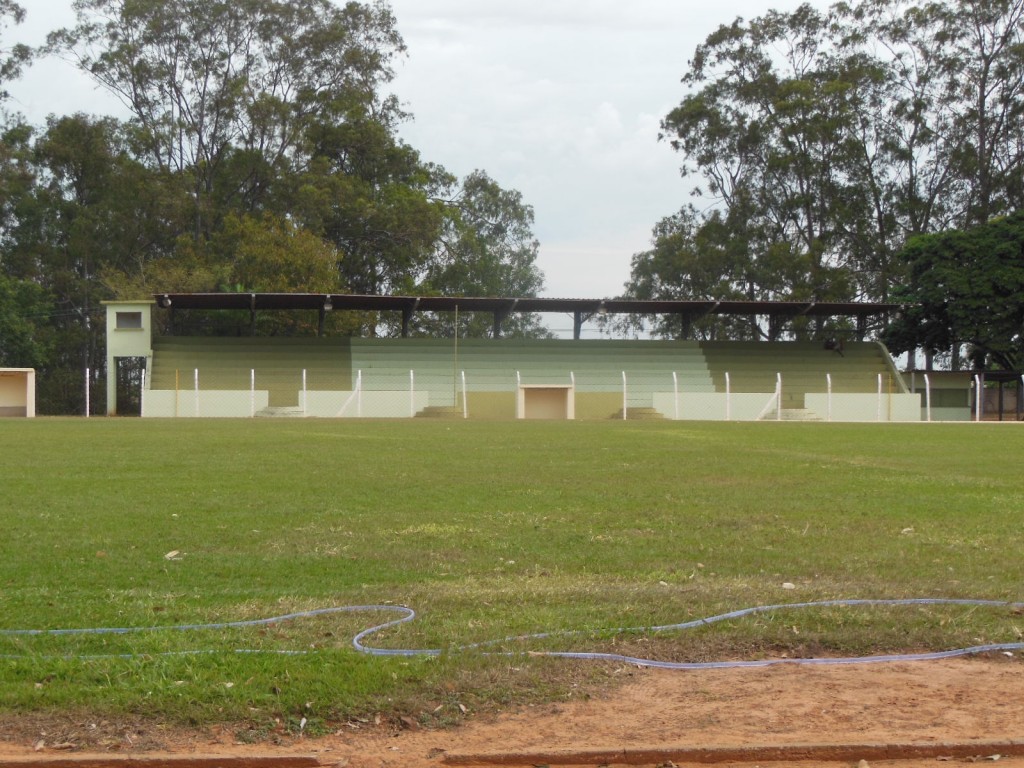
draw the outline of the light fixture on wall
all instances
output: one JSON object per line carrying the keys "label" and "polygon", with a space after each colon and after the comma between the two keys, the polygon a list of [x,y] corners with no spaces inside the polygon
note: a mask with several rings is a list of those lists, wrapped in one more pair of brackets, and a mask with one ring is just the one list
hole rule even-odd
{"label": "light fixture on wall", "polygon": [[160,306],[164,308],[168,308],[171,306],[172,302],[171,298],[165,293],[160,301]]}

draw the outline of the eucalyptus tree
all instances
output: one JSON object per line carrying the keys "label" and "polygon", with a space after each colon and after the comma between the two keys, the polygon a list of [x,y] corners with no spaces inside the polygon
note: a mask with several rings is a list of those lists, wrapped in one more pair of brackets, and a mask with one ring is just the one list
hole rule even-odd
{"label": "eucalyptus tree", "polygon": [[[740,270],[732,261],[716,291],[721,297],[742,289],[750,298],[888,299],[907,271],[896,255],[909,236],[979,222],[1019,207],[1024,166],[1021,112],[1024,107],[1024,47],[1021,36],[1023,0],[950,0],[917,4],[904,0],[865,0],[838,4],[823,12],[806,5],[788,13],[771,11],[758,18],[722,26],[698,47],[683,79],[688,95],[663,120],[663,133],[684,156],[683,176],[694,183],[703,217],[731,222],[730,245],[748,264]],[[714,250],[694,254],[718,265]],[[643,271],[635,273],[629,288],[639,287]],[[648,260],[640,253],[636,266],[646,269]]]}
{"label": "eucalyptus tree", "polygon": [[[683,81],[692,91],[663,121],[663,131],[686,157],[685,175],[701,177],[706,192],[725,218],[744,222],[740,233],[751,266],[745,271],[749,283],[741,288],[750,298],[769,299],[803,298],[849,299],[869,291],[869,286],[836,280],[836,270],[856,269],[853,255],[889,238],[890,222],[885,216],[872,218],[864,214],[879,207],[886,193],[878,178],[877,161],[881,141],[869,121],[882,99],[883,76],[876,65],[862,56],[845,54],[836,43],[834,17],[805,5],[791,13],[771,12],[746,24],[739,20],[720,29],[699,46]],[[770,275],[779,269],[800,275],[796,280],[774,281]],[[757,266],[772,250],[774,265]]]}
{"label": "eucalyptus tree", "polygon": [[379,88],[392,77],[391,61],[405,49],[387,5],[350,2],[342,6],[321,0],[75,0],[78,25],[51,35],[49,46],[74,56],[80,68],[122,101],[130,114],[147,157],[156,168],[189,176],[194,202],[194,238],[208,235],[217,224],[213,201],[255,209],[264,204],[266,188],[281,173],[304,169],[310,159],[303,151],[304,134],[311,123],[344,123],[353,111],[392,113],[398,106],[380,97]]}
{"label": "eucalyptus tree", "polygon": [[24,66],[31,58],[32,53],[30,47],[22,43],[11,43],[7,40],[8,32],[12,25],[17,25],[24,21],[26,14],[25,9],[19,4],[13,0],[0,0],[0,102],[8,97],[8,93],[3,89],[3,85],[17,78],[20,74]]}
{"label": "eucalyptus tree", "polygon": [[0,367],[41,367],[48,361],[49,347],[53,338],[44,330],[51,311],[51,306],[43,289],[35,283],[11,279],[0,272]]}
{"label": "eucalyptus tree", "polygon": [[[437,242],[437,253],[428,266],[420,291],[450,296],[511,297],[535,297],[543,288],[543,275],[536,264],[540,245],[533,232],[534,211],[518,191],[503,188],[483,170],[475,170],[457,185],[453,183],[447,201],[443,229]],[[534,337],[547,335],[537,315],[528,313],[513,313],[502,321],[502,333],[509,336]],[[459,334],[473,336],[488,336],[493,332],[491,317],[466,317],[460,318]],[[453,327],[448,318],[430,318],[421,322],[421,331],[450,334]]]}
{"label": "eucalyptus tree", "polygon": [[55,336],[40,381],[40,407],[45,412],[79,411],[83,368],[101,372],[104,364],[102,300],[114,297],[106,278],[144,269],[155,253],[168,252],[173,246],[174,205],[168,205],[153,174],[133,157],[121,124],[113,119],[78,115],[49,119],[42,132],[22,127],[6,131],[4,148],[18,159],[5,175],[9,181],[4,212],[4,235],[0,242],[0,269],[9,279],[29,283],[42,289],[52,308],[43,320]]}
{"label": "eucalyptus tree", "polygon": [[1021,119],[1024,108],[1024,0],[955,0],[917,4],[903,0],[864,0],[854,6],[842,4],[835,8],[848,47],[874,56],[885,69],[890,93],[880,117],[891,127],[892,149],[904,183],[899,209],[905,232],[910,235],[956,226],[971,226],[1021,206],[1021,173],[1024,160]]}
{"label": "eucalyptus tree", "polygon": [[320,122],[309,127],[304,148],[310,159],[307,169],[286,181],[290,188],[281,193],[282,211],[293,213],[303,225],[333,244],[338,249],[341,282],[347,290],[364,295],[412,291],[428,266],[443,221],[444,205],[436,196],[448,177],[441,169],[423,162],[418,152],[398,139],[392,126],[373,113],[353,113],[348,120],[340,123]]}

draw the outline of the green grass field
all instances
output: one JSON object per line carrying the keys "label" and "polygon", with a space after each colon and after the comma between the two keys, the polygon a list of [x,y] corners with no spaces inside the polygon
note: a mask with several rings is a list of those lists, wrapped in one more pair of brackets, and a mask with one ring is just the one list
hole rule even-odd
{"label": "green grass field", "polygon": [[[613,665],[457,650],[459,645],[536,632],[604,629],[672,623],[755,605],[841,598],[949,597],[1021,600],[1024,431],[1014,425],[875,425],[576,422],[161,421],[36,419],[0,421],[0,547],[0,629],[142,627],[244,620],[331,606],[378,604],[409,605],[419,619],[369,639],[374,646],[447,649],[440,657],[382,658],[358,654],[350,645],[355,632],[393,617],[382,613],[339,614],[259,628],[96,635],[0,636],[0,711],[141,712],[174,724],[243,723],[254,739],[276,718],[311,732],[376,712],[442,722],[462,711],[551,698],[600,685]],[[938,649],[1020,640],[1024,618],[1006,608],[941,607],[783,610],[682,633],[592,632],[500,646],[515,650],[603,650],[676,660],[867,654],[885,651]]]}

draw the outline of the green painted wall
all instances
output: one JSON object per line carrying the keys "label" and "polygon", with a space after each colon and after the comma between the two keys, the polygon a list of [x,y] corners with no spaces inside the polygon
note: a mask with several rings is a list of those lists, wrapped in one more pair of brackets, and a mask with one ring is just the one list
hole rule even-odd
{"label": "green painted wall", "polygon": [[656,409],[670,419],[675,411],[664,412],[675,388],[693,398],[725,392],[725,373],[729,373],[732,394],[773,393],[778,372],[783,376],[783,408],[804,408],[808,394],[826,392],[826,372],[832,375],[833,393],[875,393],[880,372],[894,393],[906,391],[901,379],[892,376],[892,362],[879,344],[848,344],[841,356],[816,344],[602,340],[460,340],[457,347],[452,339],[232,338],[165,337],[154,339],[153,390],[194,390],[194,370],[199,369],[200,390],[248,391],[252,369],[256,370],[256,390],[266,392],[270,407],[299,407],[304,369],[307,391],[339,394],[354,391],[358,379],[364,393],[387,393],[382,403],[396,403],[394,417],[408,417],[410,401],[437,410],[461,405],[464,375],[470,418],[515,419],[517,385],[575,385],[575,419],[604,419],[622,417],[624,373],[629,410]]}

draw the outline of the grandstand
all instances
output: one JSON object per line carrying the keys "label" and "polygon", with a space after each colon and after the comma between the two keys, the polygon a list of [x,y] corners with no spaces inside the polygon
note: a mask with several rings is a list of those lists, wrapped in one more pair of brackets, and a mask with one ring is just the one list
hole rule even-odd
{"label": "grandstand", "polygon": [[[145,357],[147,373],[142,410],[144,416],[264,416],[537,418],[775,419],[880,421],[921,419],[921,396],[910,394],[886,350],[876,342],[844,341],[838,345],[819,342],[716,342],[595,339],[485,339],[274,337],[216,337],[148,336],[135,353]],[[125,314],[123,302],[113,309]],[[175,294],[174,303],[186,303]]]}

